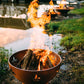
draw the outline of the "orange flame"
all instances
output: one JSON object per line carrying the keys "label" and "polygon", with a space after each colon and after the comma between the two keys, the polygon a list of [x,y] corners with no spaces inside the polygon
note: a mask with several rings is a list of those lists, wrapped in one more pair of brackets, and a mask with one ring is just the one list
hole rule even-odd
{"label": "orange flame", "polygon": [[[51,18],[51,14],[55,14],[57,13],[53,11],[53,7],[54,5],[52,0],[50,2],[51,8],[49,12],[50,13],[45,13],[40,17],[38,19],[37,14],[37,10],[39,6],[38,4],[38,0],[33,0],[30,4],[28,10],[27,15],[28,13],[29,18],[28,16],[28,21],[32,22],[31,23],[31,26],[36,28],[33,28],[33,31],[31,37],[30,48],[32,49],[37,48],[35,49],[39,49],[33,53],[36,53],[38,55],[42,55],[41,56],[38,66],[38,70],[41,70],[40,62],[42,61],[44,67],[45,66],[47,58],[47,55],[48,57],[50,53],[49,48],[50,47],[45,46],[44,42],[45,44],[45,39],[42,34],[42,32],[43,30],[38,27],[44,28],[45,24],[50,22]],[[38,53],[38,52],[40,49],[44,49],[44,48],[48,50],[47,52],[46,50],[42,52],[39,54]],[[38,79],[38,77],[39,76],[35,75],[35,79]],[[52,35],[50,38],[51,42],[52,40]],[[54,65],[54,61],[51,61],[53,65]],[[51,58],[50,60],[52,60]]]}
{"label": "orange flame", "polygon": [[58,14],[59,16],[60,12],[54,11],[54,4],[52,0],[48,3],[52,6],[51,7],[49,10],[49,14]]}
{"label": "orange flame", "polygon": [[53,6],[54,6],[54,4],[52,0],[48,3]]}
{"label": "orange flame", "polygon": [[39,78],[37,74],[36,74],[34,79],[39,80],[40,80],[40,76]]}
{"label": "orange flame", "polygon": [[50,13],[54,14],[56,12],[53,11],[54,5],[52,0],[48,3],[51,5],[51,8],[49,9]]}
{"label": "orange flame", "polygon": [[43,15],[39,18],[37,16],[37,10],[39,5],[38,4],[38,0],[33,0],[30,4],[28,9],[28,13],[27,11],[29,18],[28,16],[28,21],[32,22],[31,23],[31,26],[34,27],[40,26],[40,27],[44,28],[44,26],[45,24],[50,22],[51,17],[50,16],[45,14]]}
{"label": "orange flame", "polygon": [[65,1],[67,0],[62,0],[60,4],[59,5],[59,9],[66,9],[67,8],[66,5]]}

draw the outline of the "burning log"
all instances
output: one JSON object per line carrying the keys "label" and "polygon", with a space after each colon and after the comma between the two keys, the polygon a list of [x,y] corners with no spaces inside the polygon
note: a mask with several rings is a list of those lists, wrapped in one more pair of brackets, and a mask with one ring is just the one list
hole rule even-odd
{"label": "burning log", "polygon": [[21,67],[23,69],[27,69],[28,64],[29,65],[31,58],[33,55],[32,56],[33,52],[32,50],[27,50],[29,51],[25,54],[23,63]]}
{"label": "burning log", "polygon": [[53,67],[53,66],[48,56],[47,55],[47,59],[46,63],[48,64],[49,68]]}
{"label": "burning log", "polygon": [[36,56],[35,53],[32,57],[31,62],[30,60],[29,67],[28,66],[27,70],[37,70],[38,69],[39,59],[40,61],[40,56]]}
{"label": "burning log", "polygon": [[[17,67],[22,68],[20,69],[31,70],[40,70],[47,69],[53,67],[53,65],[48,55],[44,55],[47,53],[46,52],[45,50],[40,50],[38,49],[37,51],[29,49],[21,60],[19,60],[18,64],[17,62]],[[40,60],[42,59],[46,60],[44,61]]]}
{"label": "burning log", "polygon": [[44,69],[43,68],[43,64],[41,60],[40,62],[40,70]]}
{"label": "burning log", "polygon": [[34,54],[32,50],[29,49],[23,58],[17,63],[17,67],[21,68],[22,69],[32,70],[30,69],[35,70],[33,69],[37,70],[38,69],[39,59],[40,61],[40,56],[36,56],[36,54]]}
{"label": "burning log", "polygon": [[49,57],[47,55],[46,61],[43,66],[43,68],[47,69],[53,67],[53,65]]}
{"label": "burning log", "polygon": [[[32,55],[33,53],[33,51],[32,50],[28,50],[24,57],[17,63],[17,67],[25,69],[24,68],[26,69],[26,67],[29,63]],[[22,64],[24,65],[21,65]]]}

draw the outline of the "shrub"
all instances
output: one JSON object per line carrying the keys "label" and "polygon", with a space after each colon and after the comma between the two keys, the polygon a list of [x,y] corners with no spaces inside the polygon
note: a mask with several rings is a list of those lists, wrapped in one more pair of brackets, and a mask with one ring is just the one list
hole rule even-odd
{"label": "shrub", "polygon": [[7,49],[3,48],[0,47],[0,84],[1,84],[2,81],[7,77],[9,72],[8,67],[8,61],[9,51]]}
{"label": "shrub", "polygon": [[58,24],[57,26],[56,22],[49,22],[51,23],[47,24],[46,23],[45,30],[47,30],[47,32],[53,33],[57,31],[58,27]]}

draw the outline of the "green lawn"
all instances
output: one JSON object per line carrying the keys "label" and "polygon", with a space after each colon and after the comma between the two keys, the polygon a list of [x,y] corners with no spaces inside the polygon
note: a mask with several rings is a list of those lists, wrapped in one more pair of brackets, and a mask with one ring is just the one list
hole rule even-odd
{"label": "green lawn", "polygon": [[[67,50],[68,49],[69,49],[73,51],[75,50],[79,50],[84,49],[84,17],[77,19],[70,19],[64,20],[60,22],[50,22],[45,28],[46,31],[48,31],[48,33],[53,33],[51,32],[56,33],[60,33],[64,35],[63,39],[61,41],[61,45],[65,46]],[[83,11],[84,8],[84,7],[80,9],[76,9],[70,12],[72,13],[76,14],[74,13],[79,14],[84,14],[84,9]]]}
{"label": "green lawn", "polygon": [[69,13],[76,14],[84,15],[84,7],[81,7],[83,8],[71,10]]}

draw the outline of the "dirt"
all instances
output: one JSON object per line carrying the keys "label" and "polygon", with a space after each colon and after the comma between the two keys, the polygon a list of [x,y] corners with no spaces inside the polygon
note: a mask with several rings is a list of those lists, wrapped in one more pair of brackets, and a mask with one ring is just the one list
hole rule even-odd
{"label": "dirt", "polygon": [[73,52],[69,51],[66,53],[62,53],[60,54],[62,58],[62,61],[60,69],[56,76],[55,75],[54,79],[53,79],[48,83],[51,84],[83,84],[84,83],[83,79],[84,81],[84,73],[83,75],[84,71],[84,66],[83,68],[84,62],[84,56],[83,58],[84,54],[84,50],[80,50],[82,51],[77,51]]}

